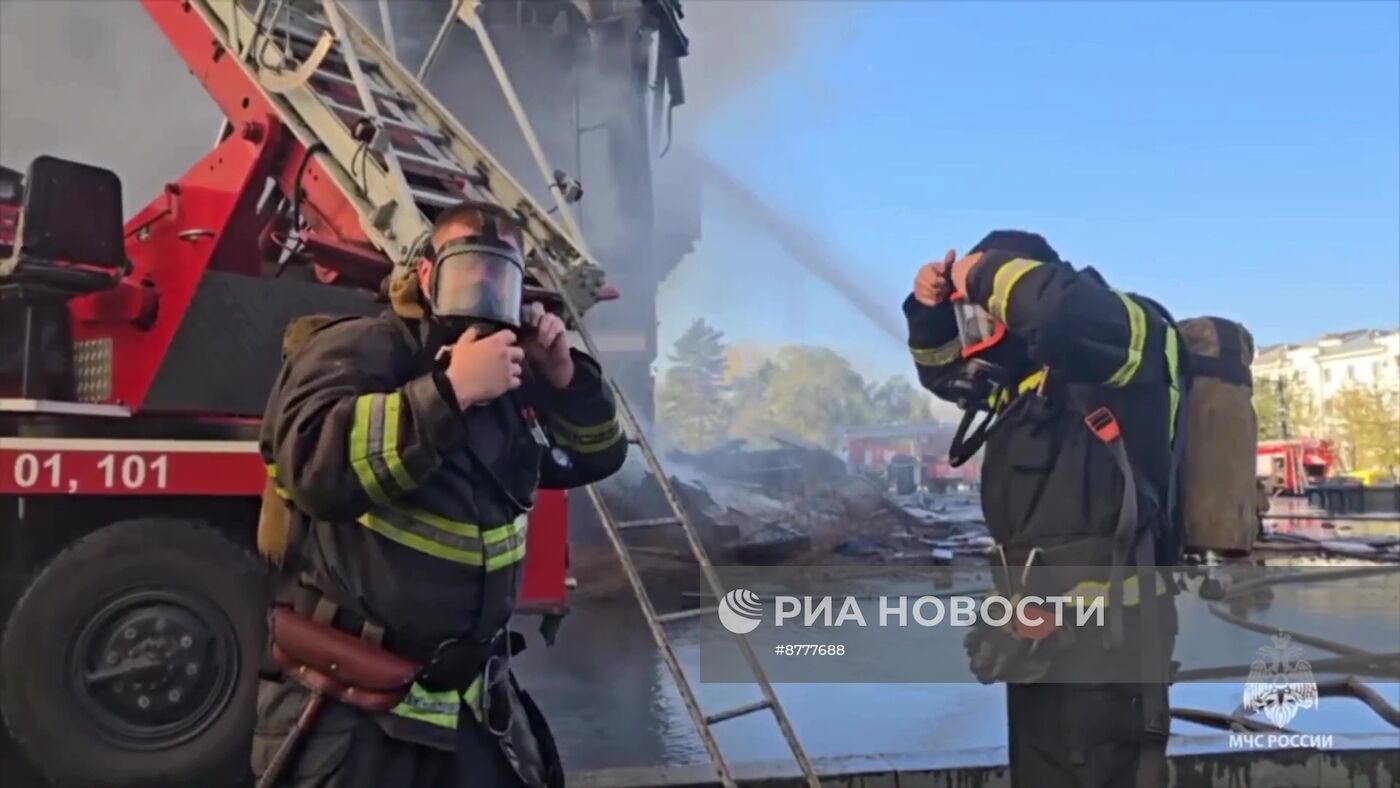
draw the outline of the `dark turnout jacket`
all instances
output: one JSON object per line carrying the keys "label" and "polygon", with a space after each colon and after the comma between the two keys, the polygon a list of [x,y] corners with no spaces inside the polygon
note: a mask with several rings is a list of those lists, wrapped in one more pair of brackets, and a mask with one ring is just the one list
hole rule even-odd
{"label": "dark turnout jacket", "polygon": [[[329,599],[378,621],[403,638],[432,644],[451,638],[485,639],[507,624],[521,587],[526,540],[525,507],[531,506],[537,488],[571,488],[603,479],[621,467],[628,445],[615,417],[614,403],[594,360],[574,350],[575,378],[563,391],[526,377],[526,385],[491,402],[461,411],[445,377],[422,347],[417,324],[388,313],[376,318],[353,318],[323,328],[286,362],[274,387],[262,425],[261,451],[282,491],[311,524],[301,551],[303,571]],[[570,463],[556,464],[532,436],[523,412],[531,408],[554,446],[566,451]]]}
{"label": "dark turnout jacket", "polygon": [[[1109,288],[1095,272],[989,250],[970,274],[967,297],[1005,323],[1008,336],[991,353],[1021,383],[994,407],[1000,412],[984,447],[981,500],[992,535],[1018,564],[1031,548],[1068,548],[1053,563],[1072,566],[1107,566],[1111,556],[1104,538],[1114,533],[1123,499],[1124,478],[1111,452],[1085,423],[1085,415],[1106,406],[1118,422],[1135,481],[1139,525],[1168,536],[1175,529],[1166,521],[1174,430],[1179,398],[1177,336],[1165,311],[1147,299]],[[938,396],[944,382],[964,365],[951,303],[928,308],[910,296],[903,305],[909,328],[909,344],[921,383]],[[1176,548],[1165,543],[1156,559],[1165,562]],[[1042,396],[1035,393],[1043,373]]]}

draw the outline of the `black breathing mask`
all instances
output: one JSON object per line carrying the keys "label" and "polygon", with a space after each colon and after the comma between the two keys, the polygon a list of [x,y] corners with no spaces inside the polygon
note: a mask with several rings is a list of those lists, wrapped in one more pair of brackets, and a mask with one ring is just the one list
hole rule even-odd
{"label": "black breathing mask", "polygon": [[[1007,332],[1005,324],[983,308],[969,301],[964,293],[954,291],[950,299],[958,329],[962,360],[955,371],[939,383],[940,394],[958,405],[965,412],[950,446],[949,461],[953,468],[961,465],[981,448],[990,432],[997,415],[996,400],[1005,392],[1014,390],[1020,377],[1030,372],[1031,362],[1024,343]],[[975,246],[968,254],[998,250],[1046,263],[1061,263],[1059,256],[1040,235],[1020,231],[993,231]],[[974,426],[978,413],[983,413],[981,421]]]}
{"label": "black breathing mask", "polygon": [[985,309],[972,302],[961,292],[953,292],[950,299],[960,343],[960,360],[955,369],[941,380],[938,387],[940,395],[968,413],[986,409],[996,392],[1012,384],[1013,370],[1019,367],[1020,356],[1014,346],[1019,343],[1007,333],[1005,325]]}
{"label": "black breathing mask", "polygon": [[521,313],[524,284],[524,265],[519,251],[508,244],[489,242],[473,236],[448,242],[433,257],[428,298],[431,314],[445,326],[459,333],[472,325],[482,330],[516,329],[522,325]]}

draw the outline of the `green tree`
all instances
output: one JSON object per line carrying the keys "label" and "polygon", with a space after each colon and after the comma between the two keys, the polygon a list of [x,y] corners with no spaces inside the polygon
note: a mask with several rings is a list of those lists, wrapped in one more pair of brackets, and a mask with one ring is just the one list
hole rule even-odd
{"label": "green tree", "polygon": [[868,394],[870,407],[867,420],[872,424],[890,424],[927,421],[930,417],[930,399],[927,393],[915,388],[906,376],[894,376],[876,386],[872,386]]}
{"label": "green tree", "polygon": [[729,436],[761,443],[767,440],[770,435],[782,429],[769,402],[769,389],[780,372],[778,364],[770,360],[765,360],[745,368],[736,375],[731,387],[731,405],[733,417]]}
{"label": "green tree", "polygon": [[821,445],[832,446],[841,427],[868,423],[871,409],[865,381],[844,357],[827,348],[791,345],[780,349],[772,361],[736,381],[736,415],[734,436],[758,442],[766,441],[774,431],[790,432]]}
{"label": "green tree", "polygon": [[686,450],[696,451],[708,448],[726,435],[732,417],[724,380],[726,351],[722,332],[710,326],[702,319],[696,319],[677,340],[668,358],[671,363],[665,371],[657,388],[658,414],[677,445]]}
{"label": "green tree", "polygon": [[1253,401],[1257,416],[1260,440],[1277,440],[1286,437],[1299,437],[1316,432],[1316,408],[1309,393],[1304,387],[1288,379],[1261,378],[1255,381],[1253,392]]}
{"label": "green tree", "polygon": [[1282,438],[1285,414],[1284,401],[1279,388],[1274,380],[1262,378],[1255,381],[1253,392],[1253,402],[1258,424],[1258,436],[1260,440],[1276,440]]}
{"label": "green tree", "polygon": [[1352,452],[1350,459],[1355,469],[1383,468],[1392,469],[1400,465],[1400,413],[1397,409],[1396,395],[1376,386],[1350,386],[1341,390],[1329,400],[1329,414],[1334,421],[1340,437]]}

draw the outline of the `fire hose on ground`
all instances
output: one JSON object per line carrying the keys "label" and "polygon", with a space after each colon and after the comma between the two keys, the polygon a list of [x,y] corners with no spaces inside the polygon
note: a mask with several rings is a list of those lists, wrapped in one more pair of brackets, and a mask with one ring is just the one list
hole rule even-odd
{"label": "fire hose on ground", "polygon": [[[1212,615],[1230,624],[1267,635],[1285,635],[1294,640],[1340,656],[1311,661],[1314,671],[1347,672],[1346,678],[1317,683],[1318,697],[1351,697],[1364,703],[1386,722],[1400,729],[1400,711],[1377,692],[1357,679],[1357,675],[1400,679],[1400,652],[1375,653],[1338,641],[1294,630],[1259,623],[1227,610],[1228,603],[1276,585],[1336,581],[1393,573],[1400,571],[1389,565],[1344,567],[1301,574],[1261,578],[1240,582],[1217,594],[1200,593]],[[1224,730],[1242,730],[1247,732],[1294,733],[1288,729],[1246,717],[1238,710],[1231,714],[1186,707],[1171,707],[1171,714],[1174,718]],[[1251,672],[1252,664],[1199,668],[1174,672],[1172,682],[1177,683],[1234,677]],[[990,592],[992,587],[936,592],[935,596],[967,595]],[[682,597],[697,598],[706,595],[686,592]],[[859,595],[854,598],[877,599],[875,595]]]}
{"label": "fire hose on ground", "polygon": [[[1311,665],[1317,670],[1340,671],[1400,679],[1400,653],[1375,653],[1341,642],[1302,632],[1260,624],[1228,610],[1227,605],[1232,601],[1275,585],[1334,581],[1383,574],[1394,574],[1397,570],[1391,566],[1365,566],[1333,569],[1297,575],[1253,579],[1231,586],[1216,599],[1209,601],[1209,611],[1216,617],[1233,625],[1264,634],[1283,634],[1296,641],[1340,655],[1336,658],[1314,661]],[[1392,726],[1400,729],[1400,711],[1373,689],[1357,680],[1354,674],[1341,679],[1317,683],[1318,697],[1350,697],[1361,701]],[[1171,715],[1179,719],[1226,729],[1289,733],[1293,731],[1244,717],[1239,710],[1229,715],[1195,709],[1173,707]],[[1252,666],[1244,665],[1178,671],[1172,679],[1177,682],[1225,677],[1247,672]]]}

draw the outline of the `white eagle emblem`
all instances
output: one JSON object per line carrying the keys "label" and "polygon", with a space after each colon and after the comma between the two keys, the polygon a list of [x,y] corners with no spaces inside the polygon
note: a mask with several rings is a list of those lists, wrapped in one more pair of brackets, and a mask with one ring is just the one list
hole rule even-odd
{"label": "white eagle emblem", "polygon": [[1244,689],[1243,706],[1248,713],[1262,712],[1275,727],[1285,727],[1301,709],[1311,709],[1318,705],[1319,699],[1317,687],[1309,662],[1301,658],[1301,649],[1291,643],[1291,638],[1285,634],[1272,637],[1273,645],[1258,648],[1259,658],[1251,663],[1251,670]]}

